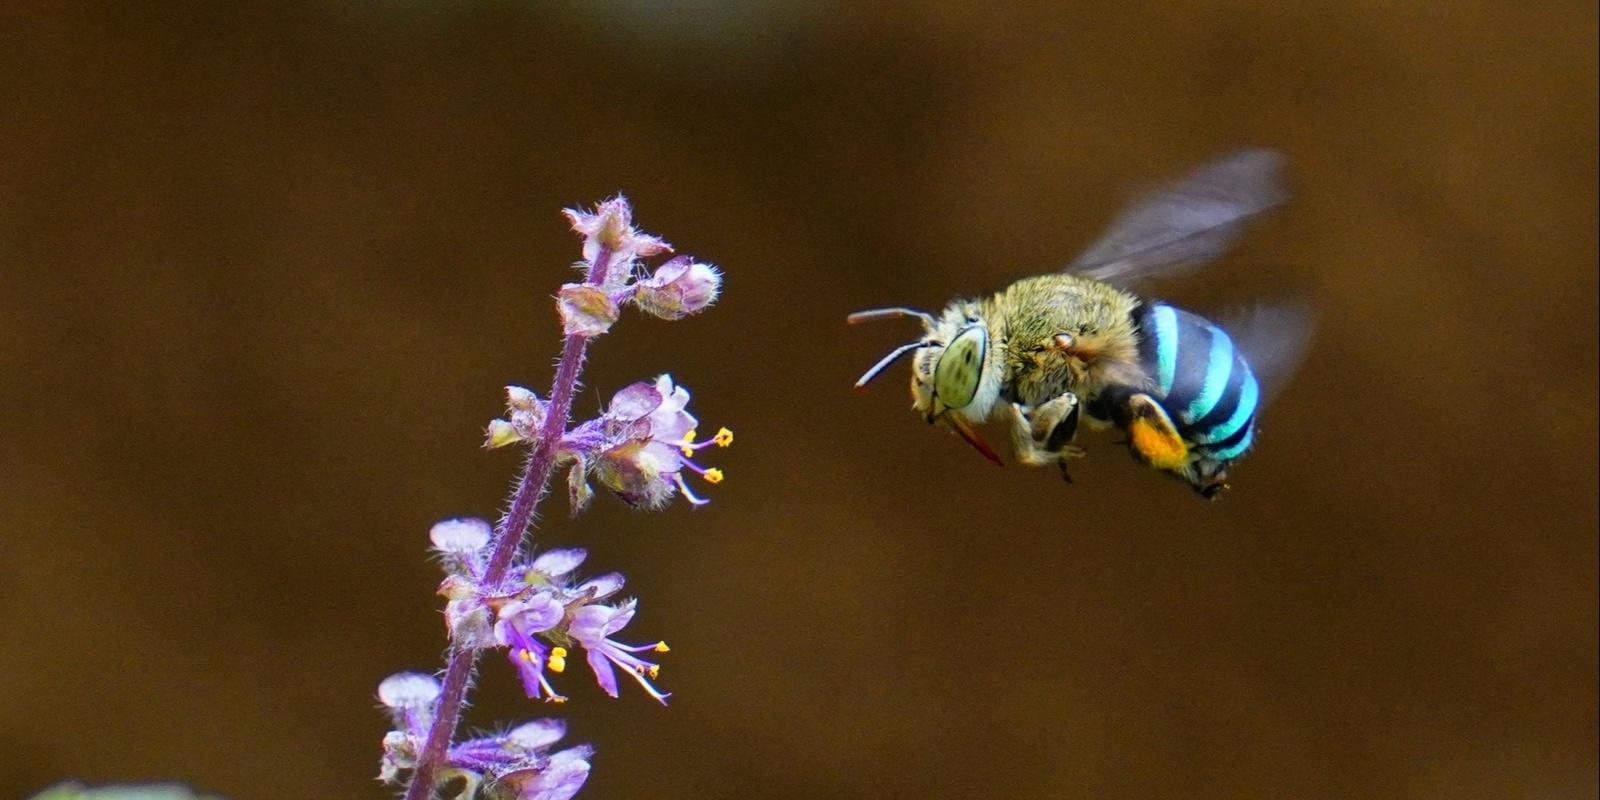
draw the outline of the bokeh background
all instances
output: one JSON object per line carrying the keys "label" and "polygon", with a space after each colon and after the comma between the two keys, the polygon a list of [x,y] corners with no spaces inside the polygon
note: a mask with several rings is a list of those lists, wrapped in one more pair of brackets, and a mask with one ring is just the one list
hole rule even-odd
{"label": "bokeh background", "polygon": [[[643,605],[632,638],[668,640],[666,709],[635,692],[608,701],[580,667],[562,677],[572,738],[599,748],[587,798],[1584,798],[1597,796],[1597,13],[1593,3],[947,3],[335,0],[147,2],[11,1],[0,13],[0,797],[21,797],[56,780],[183,779],[236,798],[378,798],[376,682],[391,671],[438,666],[444,641],[425,531],[437,518],[495,513],[518,459],[477,448],[507,382],[546,388],[558,337],[550,296],[579,254],[558,210],[626,192],[642,226],[727,270],[726,298],[712,313],[674,325],[632,315],[596,348],[580,413],[624,383],[668,370],[692,389],[702,421],[738,431],[710,508],[639,515],[604,497],[577,522],[552,505],[541,542],[588,545],[595,570],[624,570]],[[903,368],[864,395],[849,384],[914,326],[845,327],[847,311],[894,302],[933,307],[1066,262],[1135,191],[1244,144],[1286,151],[1295,198],[1220,264],[1157,292],[1203,312],[1300,296],[1320,309],[1316,343],[1223,501],[1209,505],[1137,465],[1102,436],[1067,487],[1051,470],[995,469],[909,413]],[[540,716],[497,656],[486,663],[471,724]]]}

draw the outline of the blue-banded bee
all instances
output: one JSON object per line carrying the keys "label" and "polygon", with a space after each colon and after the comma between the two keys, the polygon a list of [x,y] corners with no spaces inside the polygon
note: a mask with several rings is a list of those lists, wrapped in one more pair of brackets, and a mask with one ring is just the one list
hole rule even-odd
{"label": "blue-banded bee", "polygon": [[1135,459],[1180,478],[1207,499],[1226,487],[1227,468],[1254,445],[1257,415],[1268,397],[1263,379],[1288,377],[1312,327],[1308,313],[1287,306],[1265,307],[1225,329],[1202,317],[1163,302],[1143,299],[1125,288],[1132,281],[1209,262],[1227,249],[1245,222],[1282,203],[1281,156],[1270,150],[1246,150],[1220,159],[1123,212],[1102,239],[1062,271],[1025,278],[986,298],[954,300],[938,315],[906,308],[877,309],[849,315],[852,323],[907,315],[922,320],[925,336],[890,352],[856,382],[862,388],[899,358],[913,353],[913,408],[930,423],[944,421],[994,464],[1001,460],[974,429],[1005,403],[1018,459],[1029,465],[1058,464],[1068,480],[1067,461],[1083,452],[1072,444],[1081,421],[1122,429]]}

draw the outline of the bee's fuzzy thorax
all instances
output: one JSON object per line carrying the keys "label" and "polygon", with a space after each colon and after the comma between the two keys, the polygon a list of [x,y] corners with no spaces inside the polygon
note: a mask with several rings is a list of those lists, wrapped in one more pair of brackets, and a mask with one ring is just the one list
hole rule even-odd
{"label": "bee's fuzzy thorax", "polygon": [[1139,335],[1131,314],[1140,302],[1133,295],[1099,281],[1079,276],[1054,273],[1021,279],[996,295],[992,302],[1004,345],[1005,373],[1015,401],[1034,406],[1069,390],[1090,399],[1108,384],[1136,384],[1144,378],[1138,363]]}

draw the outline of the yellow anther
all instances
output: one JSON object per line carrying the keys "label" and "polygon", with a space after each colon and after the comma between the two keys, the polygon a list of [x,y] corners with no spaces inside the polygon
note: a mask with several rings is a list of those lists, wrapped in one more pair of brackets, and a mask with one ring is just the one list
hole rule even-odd
{"label": "yellow anther", "polygon": [[518,657],[522,660],[529,663],[537,663],[534,654],[530,651],[526,649],[518,650]]}
{"label": "yellow anther", "polygon": [[659,665],[651,665],[647,670],[649,677],[653,679],[658,677],[660,670]]}
{"label": "yellow anther", "polygon": [[658,653],[665,653],[670,651],[670,649],[665,641],[660,641],[654,646],[654,651]]}
{"label": "yellow anther", "polygon": [[722,482],[724,476],[721,470],[716,468],[706,470],[703,474],[703,477],[708,483],[715,484]]}
{"label": "yellow anther", "polygon": [[564,696],[556,695],[552,695],[548,700],[548,702],[556,704],[562,704],[566,702],[568,698]]}
{"label": "yellow anther", "polygon": [[692,445],[696,437],[696,430],[690,430],[684,437],[683,441],[680,446],[680,450],[686,458],[692,456],[694,452]]}
{"label": "yellow anther", "polygon": [[713,442],[720,447],[726,447],[731,445],[733,441],[733,432],[729,429],[723,426],[713,438]]}
{"label": "yellow anther", "polygon": [[567,653],[566,649],[561,647],[556,647],[552,649],[548,662],[548,667],[552,672],[559,673],[563,672],[565,667],[565,660]]}

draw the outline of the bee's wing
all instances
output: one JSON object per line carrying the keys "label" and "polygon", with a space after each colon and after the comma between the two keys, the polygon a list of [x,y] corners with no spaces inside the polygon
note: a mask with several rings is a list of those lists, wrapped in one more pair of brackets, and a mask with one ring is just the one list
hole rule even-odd
{"label": "bee's wing", "polygon": [[1260,406],[1267,406],[1287,384],[1300,363],[1310,343],[1315,327],[1315,314],[1308,306],[1292,302],[1268,305],[1264,304],[1242,312],[1222,315],[1221,326],[1228,331],[1236,346],[1245,356],[1260,386]]}
{"label": "bee's wing", "polygon": [[1116,219],[1102,238],[1079,257],[1066,270],[1111,283],[1123,283],[1160,272],[1198,266],[1216,258],[1231,244],[1245,221],[1281,204],[1286,198],[1280,175],[1284,157],[1278,152],[1262,149],[1248,149],[1226,156],[1202,168],[1173,185],[1131,206]]}

